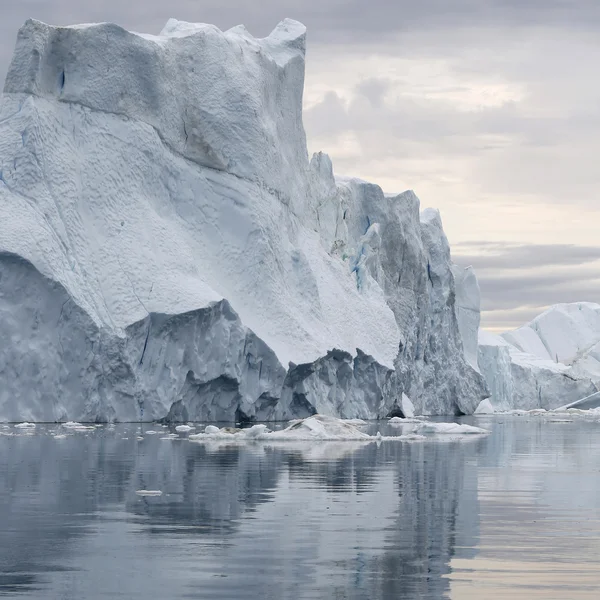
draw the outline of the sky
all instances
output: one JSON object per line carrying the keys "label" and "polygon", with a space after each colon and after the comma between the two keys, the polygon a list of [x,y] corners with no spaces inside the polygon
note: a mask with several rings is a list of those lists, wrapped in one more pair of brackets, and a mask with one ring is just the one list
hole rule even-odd
{"label": "sky", "polygon": [[256,37],[266,36],[284,17],[296,18],[308,27],[304,120],[310,152],[322,150],[331,156],[336,174],[356,176],[377,183],[388,193],[413,189],[423,205],[439,208],[456,263],[475,266],[482,293],[482,327],[500,332],[521,325],[555,302],[600,301],[600,77],[600,2],[596,0],[317,0],[169,0],[0,0],[0,72],[4,79],[19,26],[30,17],[57,25],[110,20],[137,32],[158,33],[168,18],[215,24],[223,30],[243,22]]}

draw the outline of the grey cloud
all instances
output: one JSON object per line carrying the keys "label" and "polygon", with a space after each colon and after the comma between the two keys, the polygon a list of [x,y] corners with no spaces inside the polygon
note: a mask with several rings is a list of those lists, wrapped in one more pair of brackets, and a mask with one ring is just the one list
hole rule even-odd
{"label": "grey cloud", "polygon": [[[465,266],[472,265],[477,272],[481,269],[508,269],[523,270],[533,267],[537,268],[561,265],[578,265],[600,260],[600,247],[590,246],[579,246],[572,244],[517,244],[481,243],[476,242],[469,244],[458,244],[453,249],[453,259],[459,264]],[[485,250],[476,254],[471,254],[465,250],[470,251],[474,246]]]}
{"label": "grey cloud", "polygon": [[[566,3],[562,0],[428,0],[414,1],[364,0],[264,0],[260,2],[209,0],[173,0],[169,3],[145,0],[89,2],[70,0],[2,0],[0,27],[2,50],[0,54],[0,72],[4,71],[11,52],[17,29],[26,19],[32,17],[54,24],[68,24],[80,22],[113,21],[127,28],[152,33],[159,30],[170,16],[184,20],[214,23],[223,30],[243,22],[254,35],[266,36],[277,22],[286,17],[294,18],[305,23],[315,44],[326,43],[362,44],[368,41],[378,42],[387,37],[402,33],[409,34],[431,32],[438,38],[440,31],[457,33],[460,37],[467,31],[479,32],[485,42],[485,29],[519,28],[530,26],[551,26],[593,30],[600,24],[600,5],[594,0],[580,0],[575,3]],[[413,50],[408,46],[395,49],[405,54]]]}
{"label": "grey cloud", "polygon": [[459,244],[454,248],[453,260],[462,266],[473,265],[477,274],[481,291],[482,327],[509,329],[517,327],[530,320],[552,304],[585,301],[600,302],[600,247],[559,244],[534,244],[530,245],[483,241],[473,241]]}
{"label": "grey cloud", "polygon": [[373,107],[378,108],[382,106],[384,96],[390,88],[391,84],[389,80],[380,78],[372,77],[361,82],[356,88],[357,93],[367,98]]}
{"label": "grey cloud", "polygon": [[541,305],[507,310],[491,310],[482,312],[482,328],[487,328],[501,331],[505,331],[517,328],[530,321],[545,310],[547,306]]}

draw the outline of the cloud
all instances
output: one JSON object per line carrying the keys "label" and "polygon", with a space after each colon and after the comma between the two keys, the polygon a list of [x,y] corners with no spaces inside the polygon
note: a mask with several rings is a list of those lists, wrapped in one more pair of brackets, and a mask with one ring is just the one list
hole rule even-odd
{"label": "cloud", "polygon": [[[456,245],[452,250],[454,261],[463,266],[473,266],[476,271],[497,269],[522,271],[529,274],[531,269],[564,265],[578,265],[600,261],[600,246],[579,246],[572,244],[511,244],[507,243],[471,241]],[[474,249],[480,250],[475,254],[469,253]],[[600,278],[600,270],[597,274]]]}
{"label": "cloud", "polygon": [[545,244],[531,245],[484,241],[472,241],[459,244],[453,250],[453,259],[461,266],[473,265],[477,274],[481,291],[482,327],[498,330],[504,330],[517,327],[528,321],[552,304],[585,301],[600,302],[600,247],[568,244]]}

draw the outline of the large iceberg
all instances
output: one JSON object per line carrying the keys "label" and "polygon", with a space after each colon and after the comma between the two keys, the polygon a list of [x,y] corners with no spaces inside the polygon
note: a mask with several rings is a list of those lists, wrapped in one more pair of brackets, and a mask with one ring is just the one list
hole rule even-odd
{"label": "large iceberg", "polygon": [[402,413],[402,393],[411,398],[418,414],[470,414],[489,393],[474,358],[480,303],[472,296],[473,280],[455,269],[437,211],[420,211],[419,199],[411,191],[388,198],[378,186],[353,179],[335,179],[330,158],[319,152],[309,162],[302,120],[305,26],[291,20],[282,21],[266,39],[254,39],[241,25],[223,33],[214,26],[170,20],[159,36],[135,34],[110,23],[57,28],[31,19],[20,29],[0,108],[0,420],[57,421],[230,420],[302,418],[317,413],[347,418],[371,418]]}
{"label": "large iceberg", "polygon": [[596,394],[600,388],[600,305],[586,302],[554,305],[531,321],[516,330],[497,335],[482,330],[479,335],[479,365],[489,387],[493,407],[501,410],[518,409],[552,409],[569,405],[585,398],[586,402],[576,406],[592,408],[600,404],[600,395]]}

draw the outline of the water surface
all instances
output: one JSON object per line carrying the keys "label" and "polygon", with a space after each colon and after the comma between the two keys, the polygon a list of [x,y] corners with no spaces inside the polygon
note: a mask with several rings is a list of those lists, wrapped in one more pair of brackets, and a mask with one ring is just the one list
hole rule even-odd
{"label": "water surface", "polygon": [[[178,440],[160,439],[169,431],[157,426],[127,425],[71,433],[58,426],[38,426],[33,433],[0,426],[0,442],[0,596],[54,600],[159,599],[387,599],[400,598],[507,599],[561,599],[598,598],[600,575],[596,558],[600,549],[600,422],[577,418],[567,423],[540,417],[493,417],[461,420],[491,429],[491,435],[414,442],[281,444],[257,442],[238,445],[192,443],[182,434]],[[162,496],[139,496],[138,490],[161,490]],[[371,430],[393,433],[385,424],[373,424]]]}

